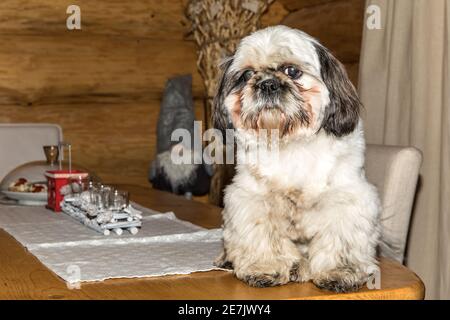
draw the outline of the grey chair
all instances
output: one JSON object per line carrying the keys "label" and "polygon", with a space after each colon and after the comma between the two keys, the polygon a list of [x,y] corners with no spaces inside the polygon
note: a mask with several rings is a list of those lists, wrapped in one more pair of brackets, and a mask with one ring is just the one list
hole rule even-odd
{"label": "grey chair", "polygon": [[45,160],[45,156],[43,151],[42,146],[47,145],[56,145],[63,140],[63,136],[61,126],[54,124],[0,124],[0,181],[12,170],[22,164],[33,161]]}
{"label": "grey chair", "polygon": [[403,263],[410,220],[422,158],[422,154],[418,149],[411,147],[403,147],[379,145],[367,145],[365,169],[368,180],[378,188],[382,204],[383,209],[381,217],[382,233],[381,255],[394,259],[401,263]]}

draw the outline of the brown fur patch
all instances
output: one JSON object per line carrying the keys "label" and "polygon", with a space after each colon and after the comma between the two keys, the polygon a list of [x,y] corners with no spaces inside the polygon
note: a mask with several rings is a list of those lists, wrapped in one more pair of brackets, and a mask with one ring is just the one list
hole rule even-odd
{"label": "brown fur patch", "polygon": [[315,120],[315,119],[312,106],[312,99],[317,97],[318,94],[319,96],[321,92],[319,86],[314,86],[308,89],[303,88],[301,85],[297,85],[298,88],[304,100],[305,104],[305,111],[307,112],[309,120],[308,127],[312,126]]}
{"label": "brown fur patch", "polygon": [[241,119],[242,126],[246,129],[251,129],[258,133],[260,129],[264,129],[268,131],[270,136],[272,130],[278,130],[279,137],[284,137],[288,135],[293,133],[302,123],[298,118],[291,116],[287,116],[281,109],[277,108],[263,110],[257,113],[251,113],[243,115],[241,113]]}
{"label": "brown fur patch", "polygon": [[270,131],[270,130],[274,129],[281,130],[284,126],[286,120],[285,116],[281,110],[277,108],[272,109],[264,110],[258,114],[257,127],[259,129],[266,129]]}
{"label": "brown fur patch", "polygon": [[234,100],[235,100],[232,106],[230,111],[231,117],[233,124],[236,128],[240,128],[242,127],[241,118],[241,95],[236,93],[236,94],[233,95]]}

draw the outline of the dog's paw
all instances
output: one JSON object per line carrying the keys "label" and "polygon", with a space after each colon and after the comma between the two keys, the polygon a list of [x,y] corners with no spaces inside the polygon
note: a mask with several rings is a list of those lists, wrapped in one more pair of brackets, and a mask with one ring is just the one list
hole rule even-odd
{"label": "dog's paw", "polygon": [[220,268],[232,270],[233,268],[233,263],[226,258],[226,253],[224,252],[222,252],[220,256],[219,255],[213,263],[213,265]]}
{"label": "dog's paw", "polygon": [[271,261],[270,263],[260,264],[255,263],[250,266],[252,267],[242,268],[235,268],[234,270],[236,277],[251,286],[256,287],[267,287],[283,285],[292,282],[305,282],[310,280],[310,274],[309,261],[302,257],[299,258],[293,262],[285,261]]}
{"label": "dog's paw", "polygon": [[231,270],[233,270],[233,263],[229,261],[225,260],[224,261],[220,261],[220,263],[216,262],[214,262],[214,265],[219,268]]}
{"label": "dog's paw", "polygon": [[338,278],[334,279],[321,279],[313,280],[314,284],[321,289],[335,292],[340,293],[353,292],[358,290],[361,288],[362,284],[349,282],[343,279],[339,279]]}
{"label": "dog's paw", "polygon": [[350,268],[343,268],[341,269],[337,269],[324,273],[313,279],[314,284],[321,289],[337,292],[339,293],[352,292],[359,290],[367,280],[365,276],[361,273],[357,272]]}
{"label": "dog's paw", "polygon": [[302,260],[296,262],[291,266],[289,277],[290,281],[295,282],[306,282],[310,280],[310,272],[309,263],[306,259],[302,259]]}
{"label": "dog's paw", "polygon": [[281,277],[279,273],[274,273],[272,274],[258,274],[248,275],[244,276],[241,280],[248,284],[248,285],[261,288],[281,285],[287,282],[283,277]]}
{"label": "dog's paw", "polygon": [[282,285],[288,283],[290,280],[290,267],[292,264],[283,263],[273,261],[275,262],[260,265],[254,264],[251,268],[241,269],[235,269],[235,273],[236,277],[251,286],[256,287],[268,287]]}

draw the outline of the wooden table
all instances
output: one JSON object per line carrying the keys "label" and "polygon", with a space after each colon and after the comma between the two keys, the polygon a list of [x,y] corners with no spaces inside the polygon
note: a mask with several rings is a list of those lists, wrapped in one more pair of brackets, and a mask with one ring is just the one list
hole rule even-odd
{"label": "wooden table", "polygon": [[[65,282],[48,269],[4,230],[0,230],[0,299],[424,299],[424,285],[414,273],[398,263],[384,259],[381,260],[381,290],[370,290],[365,288],[356,293],[340,294],[320,290],[311,283],[298,284],[292,283],[280,287],[262,288],[252,288],[237,280],[230,272],[218,271],[200,272],[188,275],[170,276],[136,279],[118,279],[82,284],[80,289],[68,289]],[[180,218],[208,228],[219,227],[221,222],[220,209],[210,205],[188,200],[171,194],[141,187],[125,185],[120,188],[131,191],[132,200],[159,211],[173,211]]]}

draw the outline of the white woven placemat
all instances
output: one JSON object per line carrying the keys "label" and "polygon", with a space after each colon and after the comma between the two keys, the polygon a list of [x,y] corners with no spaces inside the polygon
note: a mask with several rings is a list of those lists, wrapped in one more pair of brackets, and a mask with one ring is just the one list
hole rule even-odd
{"label": "white woven placemat", "polygon": [[221,229],[208,230],[179,219],[171,212],[167,213],[161,213],[133,204],[137,208],[143,212],[142,227],[138,234],[134,236],[128,233],[118,236],[114,234],[104,236],[82,225],[63,213],[55,213],[42,207],[32,207],[0,205],[0,227],[9,233],[51,270],[68,282],[98,281],[113,278],[123,278],[146,277],[173,274],[186,274],[198,271],[206,271],[216,269],[211,262],[219,255],[222,245],[222,234]]}

